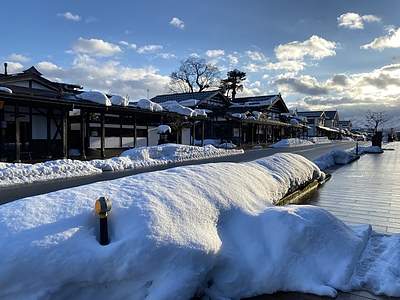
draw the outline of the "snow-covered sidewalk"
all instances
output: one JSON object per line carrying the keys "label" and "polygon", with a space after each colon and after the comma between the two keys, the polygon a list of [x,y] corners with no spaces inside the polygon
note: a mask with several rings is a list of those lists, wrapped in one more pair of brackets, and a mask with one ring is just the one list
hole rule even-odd
{"label": "snow-covered sidewalk", "polygon": [[0,188],[2,187],[58,179],[86,176],[101,173],[105,171],[117,171],[127,169],[132,169],[174,163],[174,162],[195,160],[223,156],[242,154],[244,150],[231,150],[219,149],[209,145],[202,147],[173,144],[165,144],[158,146],[136,148],[123,152],[120,156],[102,160],[98,159],[89,161],[85,161],[70,159],[63,159],[34,164],[14,163],[0,163]]}
{"label": "snow-covered sidewalk", "polygon": [[[70,159],[62,159],[33,164],[15,163],[4,163],[0,162],[0,188],[8,186],[58,179],[87,176],[101,173],[105,171],[115,171],[148,167],[158,165],[170,164],[175,162],[197,160],[201,159],[242,154],[244,150],[238,149],[225,149],[217,148],[212,145],[207,145],[203,147],[172,144],[159,145],[159,146],[135,148],[124,152],[119,156],[107,159],[97,159],[89,161],[85,161]],[[335,150],[325,155],[314,161],[322,170],[334,164],[347,164],[355,155],[355,149],[349,152]],[[291,139],[287,139],[274,144],[277,148],[309,145],[315,143],[326,143],[330,141],[326,139],[313,139],[313,143],[309,140]],[[379,151],[380,147],[360,147],[359,152],[361,154],[366,151]]]}

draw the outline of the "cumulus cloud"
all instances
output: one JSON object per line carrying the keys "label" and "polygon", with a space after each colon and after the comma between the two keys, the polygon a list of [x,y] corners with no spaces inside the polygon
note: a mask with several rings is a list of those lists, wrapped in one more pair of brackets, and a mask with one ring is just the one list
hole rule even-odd
{"label": "cumulus cloud", "polygon": [[90,17],[92,16],[88,17],[85,19],[85,23],[92,23],[97,22],[97,19],[94,17]]}
{"label": "cumulus cloud", "polygon": [[25,68],[21,63],[17,62],[7,62],[7,69],[9,74],[15,73],[19,73],[23,71]]}
{"label": "cumulus cloud", "polygon": [[372,15],[368,15],[360,16],[359,14],[355,13],[346,13],[341,15],[337,18],[339,27],[343,27],[351,29],[364,29],[364,22],[379,22],[381,19],[379,17]]}
{"label": "cumulus cloud", "polygon": [[141,46],[138,50],[138,53],[143,54],[149,53],[153,53],[159,50],[163,49],[163,46],[159,45],[147,45],[142,47]]}
{"label": "cumulus cloud", "polygon": [[375,110],[391,110],[400,107],[400,64],[392,64],[366,73],[348,74],[337,74],[325,81],[319,82],[314,78],[309,76],[292,77],[288,78],[280,77],[274,82],[278,87],[280,92],[286,96],[303,94],[304,96],[290,105],[305,110],[329,110],[336,109],[349,115],[359,112],[361,108]]}
{"label": "cumulus cloud", "polygon": [[364,45],[359,48],[363,49],[370,49],[368,48],[375,50],[382,51],[387,48],[400,48],[400,28],[396,29],[390,27],[388,28],[387,29],[387,35],[385,36],[379,37],[374,39],[374,41],[368,44]]}
{"label": "cumulus cloud", "polygon": [[137,49],[137,45],[135,44],[131,44],[125,41],[119,41],[119,45],[120,44],[129,48],[135,50]]}
{"label": "cumulus cloud", "polygon": [[267,61],[267,59],[264,55],[264,54],[258,51],[254,51],[248,50],[247,52],[246,50],[246,54],[252,61],[256,61],[265,62]]}
{"label": "cumulus cloud", "polygon": [[30,59],[27,57],[21,54],[16,54],[14,53],[10,55],[6,58],[9,60],[17,61],[22,62],[28,62]]}
{"label": "cumulus cloud", "polygon": [[184,22],[179,19],[180,18],[175,17],[173,18],[172,19],[169,24],[176,27],[180,29],[184,29],[185,25]]}
{"label": "cumulus cloud", "polygon": [[238,64],[239,62],[239,58],[235,55],[230,54],[226,57],[229,59],[230,64],[234,66]]}
{"label": "cumulus cloud", "polygon": [[313,35],[310,39],[303,42],[296,41],[286,44],[282,45],[282,44],[275,48],[275,52],[276,56],[279,60],[302,60],[306,56],[310,57],[311,59],[320,60],[326,57],[332,56],[336,55],[335,49],[337,48],[337,44],[333,42],[328,41],[320,37]]}
{"label": "cumulus cloud", "polygon": [[97,56],[112,56],[121,53],[122,51],[120,47],[111,43],[106,42],[102,40],[96,39],[91,39],[87,40],[87,39],[80,38],[74,43],[73,48],[74,52],[82,53],[86,53],[91,54]]}
{"label": "cumulus cloud", "polygon": [[207,50],[205,54],[206,54],[207,57],[211,57],[212,58],[224,55],[225,53],[225,51],[223,50]]}
{"label": "cumulus cloud", "polygon": [[303,75],[296,78],[295,77],[289,78],[282,78],[275,80],[274,84],[278,86],[279,90],[284,89],[292,93],[298,93],[308,95],[321,95],[328,94],[329,90],[322,84],[318,82],[315,78],[307,75]]}
{"label": "cumulus cloud", "polygon": [[159,70],[153,66],[144,66],[140,68],[132,68],[123,66],[116,60],[96,57],[92,57],[86,54],[78,54],[75,57],[71,68],[60,67],[50,62],[41,62],[35,66],[44,74],[43,76],[49,79],[60,82],[75,83],[81,85],[86,89],[103,91],[104,93],[128,95],[130,99],[139,99],[147,97],[147,90],[150,90],[151,95],[156,95],[163,94],[165,85],[169,82],[169,76],[163,76],[158,74]]}
{"label": "cumulus cloud", "polygon": [[64,13],[58,13],[57,16],[65,18],[67,20],[76,21],[80,21],[82,19],[81,16],[72,14],[71,12],[66,12]]}

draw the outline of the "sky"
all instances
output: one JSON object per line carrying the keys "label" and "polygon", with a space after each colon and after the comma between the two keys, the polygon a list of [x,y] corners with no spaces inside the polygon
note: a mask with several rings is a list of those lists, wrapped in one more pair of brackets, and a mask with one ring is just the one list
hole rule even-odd
{"label": "sky", "polygon": [[[197,296],[207,299],[238,299],[284,290],[335,297],[338,291],[364,290],[376,295],[400,296],[400,234],[390,236],[374,231],[370,225],[348,226],[323,208],[308,205],[278,206],[272,205],[288,193],[314,180],[323,180],[326,174],[314,163],[300,155],[289,153],[280,153],[254,161],[241,163],[213,163],[178,167],[156,172],[144,173],[21,199],[0,206],[0,247],[2,251],[2,263],[0,269],[0,299],[82,299],[99,298],[126,299],[188,299]],[[154,161],[185,156],[195,157],[207,154],[212,148],[195,147],[168,144],[157,147],[127,150],[122,156],[135,161]],[[95,202],[100,197],[106,197],[112,204],[107,217],[109,244],[99,245],[99,216],[95,211]],[[351,152],[333,150],[317,160],[343,163],[355,155]],[[64,173],[67,169],[54,167],[54,173]],[[117,161],[106,160],[115,167]],[[63,161],[54,161],[54,165],[62,165]],[[378,147],[364,147],[370,150]]]}
{"label": "sky", "polygon": [[134,100],[153,97],[164,93],[171,73],[179,68],[181,62],[192,56],[203,58],[217,66],[221,72],[221,78],[225,78],[228,71],[236,69],[247,73],[244,90],[236,96],[254,96],[280,93],[290,109],[309,110],[338,110],[340,117],[365,116],[368,110],[387,112],[390,116],[400,112],[400,21],[397,13],[400,9],[400,2],[396,0],[363,0],[341,1],[334,0],[272,1],[268,0],[230,1],[151,0],[139,1],[116,0],[112,2],[88,0],[84,1],[62,0],[55,5],[47,1],[14,0],[1,3],[3,25],[0,29],[2,39],[0,50],[0,60],[8,62],[8,73],[19,72],[33,65],[48,79],[62,82],[79,84],[86,89],[127,96]]}

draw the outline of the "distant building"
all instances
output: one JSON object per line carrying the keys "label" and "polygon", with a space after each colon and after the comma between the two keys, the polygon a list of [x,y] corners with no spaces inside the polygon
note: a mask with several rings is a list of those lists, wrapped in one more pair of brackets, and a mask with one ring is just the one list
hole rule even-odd
{"label": "distant building", "polygon": [[303,112],[297,112],[298,115],[307,119],[307,124],[309,127],[308,132],[308,136],[313,137],[322,137],[324,136],[330,139],[337,139],[341,138],[341,133],[338,127],[339,116],[337,111],[307,111]]}

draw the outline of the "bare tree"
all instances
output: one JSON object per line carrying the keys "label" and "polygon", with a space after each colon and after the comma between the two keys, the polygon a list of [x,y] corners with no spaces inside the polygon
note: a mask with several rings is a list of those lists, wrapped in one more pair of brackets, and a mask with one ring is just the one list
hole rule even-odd
{"label": "bare tree", "polygon": [[194,57],[190,57],[181,63],[181,65],[177,71],[172,72],[170,82],[166,86],[166,90],[170,93],[181,93],[200,92],[208,89],[213,87],[217,87],[220,75],[220,71],[214,64],[208,63],[205,59]]}
{"label": "bare tree", "polygon": [[366,117],[367,121],[374,129],[374,134],[377,132],[378,126],[388,121],[389,119],[388,115],[383,112],[373,112],[371,111],[369,109]]}

